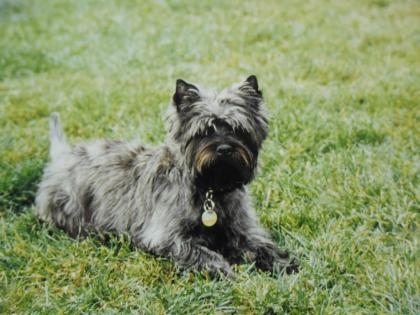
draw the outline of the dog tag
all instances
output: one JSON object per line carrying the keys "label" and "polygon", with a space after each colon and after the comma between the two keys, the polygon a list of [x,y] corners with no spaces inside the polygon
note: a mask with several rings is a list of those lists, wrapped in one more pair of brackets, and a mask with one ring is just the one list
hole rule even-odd
{"label": "dog tag", "polygon": [[214,225],[217,221],[217,215],[215,211],[204,211],[202,215],[202,222],[205,226],[210,227]]}

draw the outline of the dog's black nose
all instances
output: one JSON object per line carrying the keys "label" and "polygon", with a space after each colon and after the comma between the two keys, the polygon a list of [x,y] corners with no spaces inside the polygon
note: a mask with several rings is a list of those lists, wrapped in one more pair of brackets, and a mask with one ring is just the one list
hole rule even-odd
{"label": "dog's black nose", "polygon": [[232,154],[233,149],[230,145],[226,144],[221,144],[223,145],[219,145],[216,150],[217,154],[222,156],[223,155],[227,156]]}

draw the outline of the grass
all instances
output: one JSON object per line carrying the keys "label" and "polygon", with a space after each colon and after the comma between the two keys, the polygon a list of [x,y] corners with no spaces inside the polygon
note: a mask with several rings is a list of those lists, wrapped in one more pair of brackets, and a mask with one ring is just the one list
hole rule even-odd
{"label": "grass", "polygon": [[[79,313],[211,314],[218,313],[262,314],[420,314],[420,252],[419,247],[420,103],[420,7],[417,1],[266,1],[262,3],[245,1],[49,1],[0,0],[0,313],[32,314]],[[236,280],[210,281],[203,275],[177,274],[171,262],[131,249],[126,239],[114,237],[106,246],[93,237],[76,242],[60,231],[42,226],[31,212],[36,186],[47,158],[47,117],[52,110],[60,112],[68,135],[72,142],[87,138],[141,138],[144,142],[159,143],[165,138],[162,116],[178,78],[222,88],[253,73],[259,77],[271,116],[270,134],[261,156],[259,175],[250,188],[262,222],[281,246],[286,246],[300,255],[302,262],[301,273],[279,278],[251,271],[248,265],[238,266]]]}

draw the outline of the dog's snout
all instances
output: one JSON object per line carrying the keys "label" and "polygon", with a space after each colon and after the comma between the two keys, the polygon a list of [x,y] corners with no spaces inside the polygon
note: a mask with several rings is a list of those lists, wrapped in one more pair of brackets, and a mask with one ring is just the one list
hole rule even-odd
{"label": "dog's snout", "polygon": [[232,146],[231,146],[227,144],[220,144],[216,149],[217,154],[223,156],[227,156],[232,154],[233,150]]}

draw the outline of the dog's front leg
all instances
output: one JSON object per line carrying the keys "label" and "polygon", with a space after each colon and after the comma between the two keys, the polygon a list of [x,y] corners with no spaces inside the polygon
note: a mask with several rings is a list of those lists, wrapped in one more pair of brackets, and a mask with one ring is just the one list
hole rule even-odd
{"label": "dog's front leg", "polygon": [[246,261],[247,260],[255,263],[256,267],[265,271],[293,273],[298,271],[299,264],[296,260],[291,258],[288,252],[280,250],[273,241],[269,239],[265,232],[261,228],[251,230],[246,237],[246,248],[244,252]]}
{"label": "dog's front leg", "polygon": [[223,256],[201,245],[197,244],[190,240],[176,239],[172,244],[169,250],[169,256],[172,257],[178,266],[183,269],[187,269],[199,271],[207,271],[212,277],[220,275],[229,277],[233,276],[233,272],[227,260],[224,259]]}

